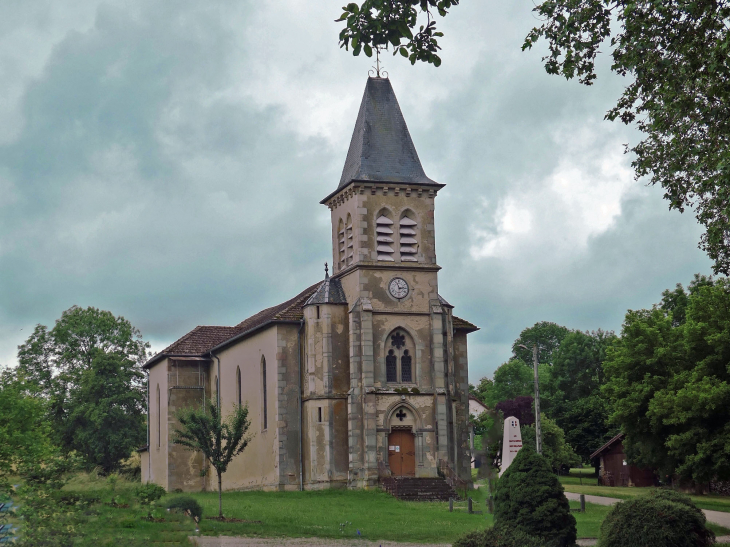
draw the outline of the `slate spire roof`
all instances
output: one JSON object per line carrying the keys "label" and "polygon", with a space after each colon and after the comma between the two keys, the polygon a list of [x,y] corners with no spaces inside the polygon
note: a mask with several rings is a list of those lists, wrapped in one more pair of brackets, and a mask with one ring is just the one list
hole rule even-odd
{"label": "slate spire roof", "polygon": [[342,189],[353,181],[369,181],[409,183],[442,186],[426,176],[420,161],[389,79],[370,77],[367,82],[338,189]]}
{"label": "slate spire roof", "polygon": [[327,272],[323,281],[309,299],[304,304],[304,306],[315,304],[347,304],[347,300],[343,289],[339,279],[334,279],[329,277]]}

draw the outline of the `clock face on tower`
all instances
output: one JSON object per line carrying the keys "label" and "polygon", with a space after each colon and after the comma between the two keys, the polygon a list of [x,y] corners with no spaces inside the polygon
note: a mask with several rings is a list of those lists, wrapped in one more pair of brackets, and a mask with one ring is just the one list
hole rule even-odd
{"label": "clock face on tower", "polygon": [[389,286],[389,293],[395,298],[400,300],[404,298],[408,295],[409,291],[409,287],[406,281],[399,277],[395,277],[390,281]]}

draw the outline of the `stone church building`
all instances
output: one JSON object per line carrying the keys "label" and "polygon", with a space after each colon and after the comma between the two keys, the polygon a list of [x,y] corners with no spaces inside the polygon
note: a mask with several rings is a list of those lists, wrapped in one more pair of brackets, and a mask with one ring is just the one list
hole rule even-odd
{"label": "stone church building", "polygon": [[225,490],[251,489],[286,490],[374,486],[389,476],[420,477],[456,476],[470,483],[470,469],[467,335],[478,327],[453,315],[453,307],[439,294],[434,217],[435,198],[443,185],[429,179],[424,172],[389,79],[368,78],[339,186],[320,202],[331,210],[332,273],[286,302],[264,310],[234,326],[198,326],[144,364],[148,373],[149,445],[141,450],[143,481],[185,491],[217,489],[215,472],[202,476],[203,456],[172,443],[176,412],[185,406],[217,403],[225,414],[236,405],[248,405],[252,439],[244,452],[233,460],[222,480]]}

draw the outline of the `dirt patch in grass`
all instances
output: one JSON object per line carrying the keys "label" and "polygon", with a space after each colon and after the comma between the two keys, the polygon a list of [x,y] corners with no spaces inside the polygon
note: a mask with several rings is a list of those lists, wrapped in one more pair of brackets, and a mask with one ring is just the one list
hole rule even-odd
{"label": "dirt patch in grass", "polygon": [[219,522],[234,523],[260,524],[263,522],[259,520],[245,520],[233,518],[225,517],[205,517],[206,520],[211,520]]}

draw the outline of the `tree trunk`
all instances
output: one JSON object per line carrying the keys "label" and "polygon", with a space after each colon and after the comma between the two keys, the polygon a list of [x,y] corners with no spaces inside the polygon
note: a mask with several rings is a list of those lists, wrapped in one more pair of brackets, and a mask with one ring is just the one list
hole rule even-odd
{"label": "tree trunk", "polygon": [[223,517],[222,508],[222,476],[220,472],[218,472],[218,476],[219,498],[219,516],[222,520]]}

